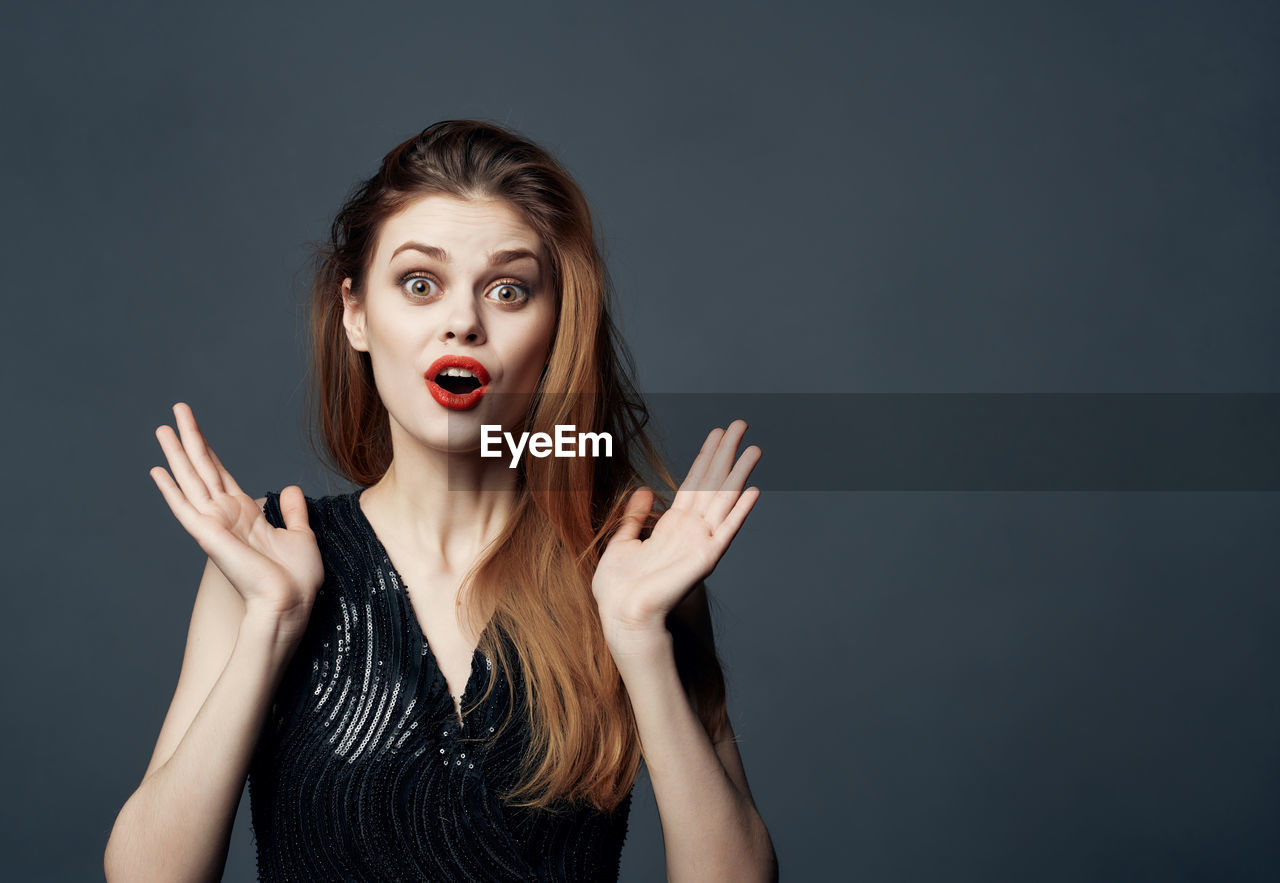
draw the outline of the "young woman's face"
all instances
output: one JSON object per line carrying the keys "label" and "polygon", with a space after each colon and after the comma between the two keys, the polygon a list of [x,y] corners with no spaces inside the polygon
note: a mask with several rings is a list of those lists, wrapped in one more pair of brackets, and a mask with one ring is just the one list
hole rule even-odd
{"label": "young woman's face", "polygon": [[[536,234],[506,202],[464,200],[441,194],[421,198],[385,222],[369,268],[364,299],[359,305],[350,298],[350,277],[343,282],[344,322],[352,347],[369,353],[377,389],[394,425],[430,448],[459,452],[479,449],[481,424],[499,424],[511,431],[520,425],[548,358],[557,319],[547,254]],[[441,377],[440,359],[460,356],[478,379]]]}

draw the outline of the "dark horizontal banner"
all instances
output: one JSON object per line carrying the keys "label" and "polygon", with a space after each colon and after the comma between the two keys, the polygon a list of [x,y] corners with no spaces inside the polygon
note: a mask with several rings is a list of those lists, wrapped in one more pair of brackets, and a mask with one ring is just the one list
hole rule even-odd
{"label": "dark horizontal banner", "polygon": [[[764,453],[749,482],[767,491],[1280,491],[1280,394],[1228,393],[793,393],[660,393],[644,397],[652,419],[648,427],[679,484],[710,430],[739,418],[750,424],[739,450],[754,443]],[[479,417],[459,412],[458,429]],[[509,461],[513,453],[504,442],[502,449]]]}

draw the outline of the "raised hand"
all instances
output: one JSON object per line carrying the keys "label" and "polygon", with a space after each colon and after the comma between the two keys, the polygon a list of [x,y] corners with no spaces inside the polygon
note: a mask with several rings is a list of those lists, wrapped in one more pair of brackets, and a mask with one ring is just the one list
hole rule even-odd
{"label": "raised hand", "polygon": [[168,424],[157,427],[156,434],[174,475],[157,465],[149,471],[176,518],[244,598],[247,615],[264,616],[299,627],[304,626],[324,576],[323,563],[315,536],[309,526],[305,497],[297,485],[284,488],[279,499],[286,528],[274,528],[254,500],[241,489],[207,443],[189,406],[179,402],[173,408],[180,436]]}
{"label": "raised hand", "polygon": [[647,539],[639,539],[640,530],[652,507],[654,496],[649,488],[636,489],[628,502],[623,522],[608,543],[595,572],[592,588],[610,646],[619,636],[663,629],[665,617],[699,581],[711,574],[761,494],[757,487],[742,489],[763,452],[758,446],[748,447],[734,465],[737,447],[748,425],[743,420],[735,420],[726,431],[713,428],[668,510],[659,517]]}

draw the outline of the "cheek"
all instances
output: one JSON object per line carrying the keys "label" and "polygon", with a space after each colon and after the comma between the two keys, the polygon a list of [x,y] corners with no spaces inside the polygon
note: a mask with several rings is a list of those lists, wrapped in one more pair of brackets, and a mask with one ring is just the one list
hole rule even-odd
{"label": "cheek", "polygon": [[543,369],[549,358],[550,352],[550,336],[546,335],[530,342],[521,355],[522,371],[531,379],[531,383],[536,385],[541,376]]}
{"label": "cheek", "polygon": [[416,355],[420,350],[406,332],[405,326],[367,325],[369,352],[375,379],[381,392],[394,387],[412,386],[415,380],[414,371]]}
{"label": "cheek", "polygon": [[531,359],[537,363],[537,372],[541,372],[543,366],[550,356],[551,343],[555,335],[555,314],[552,310],[541,324],[535,337],[535,341],[531,346]]}
{"label": "cheek", "polygon": [[379,316],[376,321],[370,321],[366,327],[371,350],[387,362],[401,362],[413,357],[420,345],[415,339],[413,325],[405,321],[398,321],[396,316]]}

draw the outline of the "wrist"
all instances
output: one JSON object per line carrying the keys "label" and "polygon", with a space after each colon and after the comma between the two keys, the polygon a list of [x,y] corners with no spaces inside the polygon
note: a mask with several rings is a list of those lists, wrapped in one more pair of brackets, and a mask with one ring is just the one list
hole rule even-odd
{"label": "wrist", "polygon": [[673,635],[663,626],[659,625],[655,627],[641,628],[616,628],[606,631],[606,640],[616,665],[625,678],[629,671],[651,668],[654,664],[673,657]]}
{"label": "wrist", "polygon": [[291,646],[299,640],[305,630],[307,619],[273,611],[262,611],[249,607],[241,621],[239,632],[243,639],[256,643],[278,648]]}

